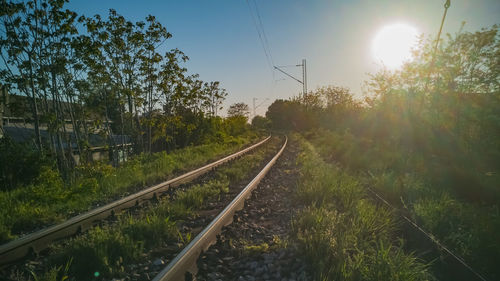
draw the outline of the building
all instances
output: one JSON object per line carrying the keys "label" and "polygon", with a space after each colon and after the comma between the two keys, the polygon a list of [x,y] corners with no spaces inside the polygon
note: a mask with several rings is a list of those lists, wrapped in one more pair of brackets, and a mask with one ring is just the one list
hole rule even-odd
{"label": "building", "polygon": [[[5,86],[1,87],[0,102],[0,138],[6,136],[17,142],[29,142],[35,140],[35,128],[29,105],[28,97],[17,95],[9,95]],[[116,135],[112,133],[108,138],[106,133],[112,130],[108,127],[112,120],[103,125],[96,125],[94,120],[78,120],[80,126],[84,122],[90,127],[92,127],[92,132],[88,134],[86,138],[89,147],[86,150],[92,160],[96,161],[101,160],[114,160],[115,163],[125,161],[132,152],[132,145],[130,136],[126,135]],[[65,137],[59,142],[50,137],[48,124],[42,122],[38,125],[42,142],[49,146],[60,149],[61,144],[64,151],[70,151],[74,162],[78,164],[81,157],[73,122],[69,119],[64,119],[64,127]],[[113,155],[114,159],[110,159],[110,147],[112,147]],[[68,107],[67,103],[62,103],[62,106]]]}

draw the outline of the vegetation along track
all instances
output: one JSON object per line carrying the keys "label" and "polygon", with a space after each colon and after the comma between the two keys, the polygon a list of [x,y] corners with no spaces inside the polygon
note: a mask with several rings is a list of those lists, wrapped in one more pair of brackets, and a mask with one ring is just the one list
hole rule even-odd
{"label": "vegetation along track", "polygon": [[152,200],[146,201],[141,205],[103,220],[83,234],[53,243],[42,253],[2,269],[0,275],[7,278],[2,280],[32,280],[34,275],[39,280],[54,280],[53,276],[59,276],[57,280],[65,276],[70,280],[108,280],[125,278],[129,280],[149,280],[159,272],[166,262],[174,258],[191,239],[209,223],[246,184],[276,152],[282,143],[281,137],[273,137],[265,144],[239,158],[219,167],[194,181],[169,190]]}
{"label": "vegetation along track", "polygon": [[227,162],[237,158],[268,141],[270,137],[267,138],[247,148],[209,164],[162,183],[158,184],[136,193],[88,212],[72,218],[62,223],[36,232],[0,246],[0,265],[4,265],[20,259],[27,255],[31,251],[37,253],[46,248],[52,241],[63,238],[88,229],[97,221],[108,217],[120,211],[140,204],[144,201],[153,198],[172,187],[175,187],[192,180],[202,175]]}
{"label": "vegetation along track", "polygon": [[250,198],[252,193],[270,170],[284,151],[288,141],[286,138],[283,146],[269,162],[223,210],[207,226],[160,272],[153,280],[159,281],[162,280],[190,280],[190,274],[195,274],[197,270],[197,261],[201,253],[206,250],[217,241],[217,237],[221,232],[223,227],[232,223],[236,211],[240,210],[244,207],[246,199]]}

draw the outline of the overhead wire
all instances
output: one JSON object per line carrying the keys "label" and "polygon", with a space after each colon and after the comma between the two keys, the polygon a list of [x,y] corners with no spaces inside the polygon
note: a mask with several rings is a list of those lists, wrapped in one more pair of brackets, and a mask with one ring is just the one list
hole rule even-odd
{"label": "overhead wire", "polygon": [[255,0],[253,0],[257,16],[260,27],[263,35],[264,41],[268,51],[272,66],[274,66],[274,61],[272,56],[271,49],[268,42],[266,33],[263,25],[262,22],[258,6]]}
{"label": "overhead wire", "polygon": [[[265,44],[267,48],[268,52],[271,62],[272,70],[271,68],[273,79],[273,83],[276,84],[276,80],[274,66],[275,65],[274,62],[272,55],[271,49],[269,43],[267,39],[267,36],[263,25],[262,22],[258,6],[256,0],[253,0],[256,11],[257,16],[259,23],[263,36]],[[273,91],[274,93],[274,89],[273,87]]]}
{"label": "overhead wire", "polygon": [[[457,261],[474,275],[481,281],[487,281],[487,279],[480,274],[480,273],[467,263],[466,263],[464,259],[457,254],[453,252],[447,247],[435,238],[436,236],[429,232],[425,230],[414,221],[407,216],[398,208],[389,203],[385,198],[380,195],[371,188],[370,187],[366,187],[369,192],[373,194],[376,198],[398,214],[412,226],[419,231],[425,236],[440,249],[441,249]],[[372,177],[374,177],[373,173],[367,172]]]}
{"label": "overhead wire", "polygon": [[[249,0],[246,0],[246,2],[250,11],[251,17],[258,34],[259,38],[265,54],[267,63],[272,73],[274,79],[274,72],[273,65],[274,65],[270,51],[270,49],[268,46],[267,36],[265,36],[265,32],[262,23],[260,16],[260,13],[258,13],[258,9],[257,5],[255,1],[254,2],[255,9],[253,9],[251,5]],[[258,23],[256,17],[254,14],[254,13],[258,14],[260,26]]]}
{"label": "overhead wire", "polygon": [[269,43],[262,20],[258,6],[255,0],[253,0],[253,8],[250,0],[246,0],[252,19],[254,25],[258,34],[260,42],[264,51],[265,57],[266,57],[266,61],[271,71],[272,77],[272,84],[271,93],[272,91],[271,97],[274,97],[276,94],[275,90],[276,84],[278,80],[276,80],[276,73],[274,67],[274,61],[272,56],[271,49]]}

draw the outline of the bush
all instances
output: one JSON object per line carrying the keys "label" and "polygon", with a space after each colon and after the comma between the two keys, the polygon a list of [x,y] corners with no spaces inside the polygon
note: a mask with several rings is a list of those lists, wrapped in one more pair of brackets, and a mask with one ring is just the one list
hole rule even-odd
{"label": "bush", "polygon": [[55,167],[55,162],[47,156],[44,152],[40,152],[28,143],[17,143],[7,136],[2,137],[4,138],[0,138],[0,191],[11,190],[19,186],[28,184],[39,175],[42,169],[49,169]]}

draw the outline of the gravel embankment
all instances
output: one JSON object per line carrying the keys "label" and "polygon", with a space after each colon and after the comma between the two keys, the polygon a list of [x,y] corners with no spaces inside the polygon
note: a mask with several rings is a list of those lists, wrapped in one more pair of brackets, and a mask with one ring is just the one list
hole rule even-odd
{"label": "gravel embankment", "polygon": [[237,213],[232,224],[224,228],[216,244],[209,248],[198,260],[199,271],[195,279],[200,281],[231,280],[243,281],[262,280],[303,281],[312,279],[307,275],[305,261],[299,255],[294,244],[289,238],[292,216],[300,207],[293,202],[292,197],[297,182],[298,170],[296,163],[296,158],[299,148],[293,142],[289,142],[288,146],[278,161],[245,204],[245,208]]}

